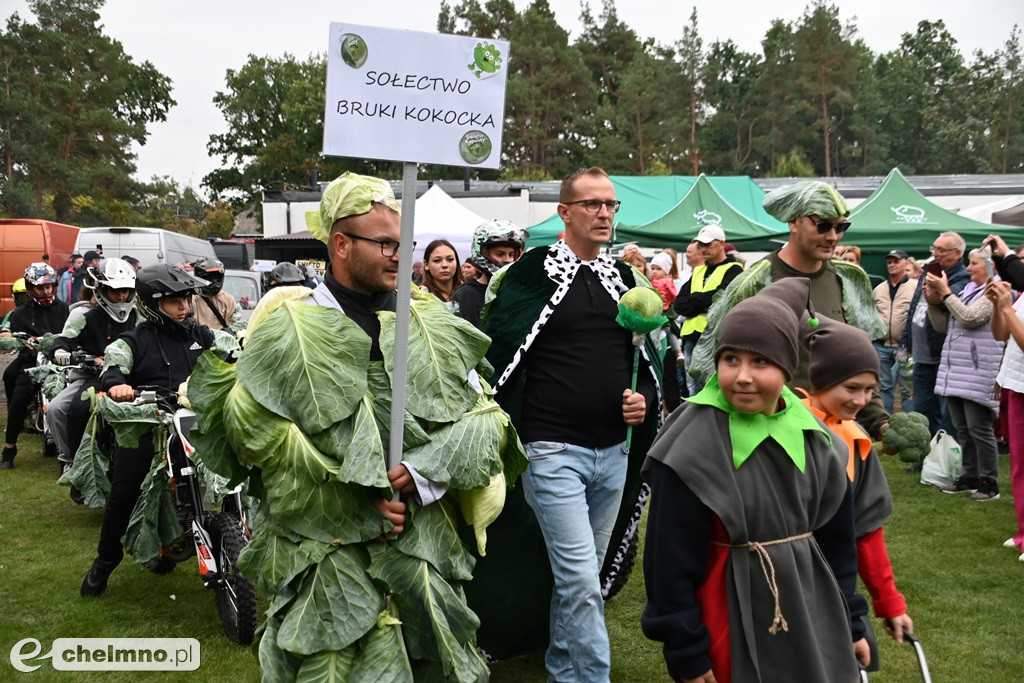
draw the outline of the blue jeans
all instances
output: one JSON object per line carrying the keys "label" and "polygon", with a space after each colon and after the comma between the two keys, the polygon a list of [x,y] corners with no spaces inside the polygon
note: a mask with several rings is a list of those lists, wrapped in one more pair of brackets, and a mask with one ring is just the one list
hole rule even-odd
{"label": "blue jeans", "polygon": [[685,368],[684,375],[686,379],[689,397],[695,397],[703,388],[704,384],[689,374],[690,365],[693,351],[699,341],[699,337],[694,339],[683,341],[683,347],[685,362]]}
{"label": "blue jeans", "polygon": [[897,347],[889,347],[874,341],[874,346],[879,358],[881,370],[880,383],[880,391],[886,411],[891,414],[894,407],[894,387],[899,387],[901,398],[901,412],[910,412],[914,410],[914,405],[910,383],[901,375],[902,365],[896,361]]}
{"label": "blue jeans", "polygon": [[604,619],[604,607],[599,577],[620,503],[627,469],[627,448],[625,443],[603,448],[591,448],[556,442],[536,441],[525,444],[529,465],[522,479],[525,498],[535,513],[544,537],[554,580],[550,614],[550,642],[544,660],[551,681],[577,681],[584,683],[608,681],[610,673],[610,647]]}
{"label": "blue jeans", "polygon": [[945,397],[938,395],[934,393],[938,370],[938,364],[925,364],[917,362],[914,366],[913,372],[914,404],[916,411],[925,415],[928,419],[930,432],[933,436],[938,430],[942,429],[952,436],[958,433],[950,419]]}

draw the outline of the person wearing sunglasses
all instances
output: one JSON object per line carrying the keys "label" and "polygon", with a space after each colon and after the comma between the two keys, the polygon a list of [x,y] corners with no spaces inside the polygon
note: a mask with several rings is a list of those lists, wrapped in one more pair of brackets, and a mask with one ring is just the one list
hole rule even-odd
{"label": "person wearing sunglasses", "polygon": [[[763,204],[766,211],[789,228],[788,241],[779,249],[747,267],[715,301],[708,314],[708,324],[693,353],[690,371],[699,381],[706,382],[714,371],[713,355],[717,340],[719,326],[726,313],[742,300],[753,295],[772,282],[789,277],[804,277],[810,280],[810,296],[814,311],[819,315],[846,323],[865,331],[874,339],[885,337],[886,328],[875,306],[872,286],[864,270],[855,264],[832,259],[837,245],[852,225],[848,218],[850,212],[844,199],[832,186],[820,181],[802,181],[775,189],[764,197]],[[857,419],[873,438],[879,439],[883,430],[888,427],[889,415],[876,388],[871,401],[858,413]],[[791,388],[809,389],[809,353],[802,348],[798,366],[789,384]]]}

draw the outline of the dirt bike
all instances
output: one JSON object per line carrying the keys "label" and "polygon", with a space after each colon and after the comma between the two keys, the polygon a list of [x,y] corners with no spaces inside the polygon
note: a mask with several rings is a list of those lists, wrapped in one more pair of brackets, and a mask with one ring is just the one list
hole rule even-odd
{"label": "dirt bike", "polygon": [[49,372],[43,368],[49,368],[49,360],[45,352],[39,349],[41,339],[22,332],[16,332],[11,335],[14,340],[7,345],[7,349],[19,351],[28,349],[36,352],[36,366],[26,369],[33,381],[33,390],[26,415],[28,421],[27,430],[42,436],[43,440],[43,455],[47,457],[53,457],[57,455],[57,448],[50,431],[46,415],[46,408],[48,404],[48,398],[43,390],[43,376]]}
{"label": "dirt bike", "polygon": [[238,571],[237,562],[240,553],[250,540],[249,517],[240,487],[217,491],[224,494],[220,512],[208,511],[204,506],[202,477],[192,456],[195,450],[188,440],[188,434],[197,419],[193,411],[177,407],[175,397],[162,388],[140,386],[132,405],[156,404],[159,420],[166,430],[166,442],[156,444],[157,457],[161,458],[183,534],[162,549],[163,556],[175,562],[183,562],[193,555],[197,558],[200,575],[205,586],[214,590],[220,617],[226,636],[235,643],[246,645],[252,643],[257,621],[257,601],[253,583]]}

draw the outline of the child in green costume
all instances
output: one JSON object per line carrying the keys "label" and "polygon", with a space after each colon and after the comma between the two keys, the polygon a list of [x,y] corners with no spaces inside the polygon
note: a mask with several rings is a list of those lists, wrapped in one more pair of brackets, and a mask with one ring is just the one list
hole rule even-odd
{"label": "child in green costume", "polygon": [[652,489],[644,562],[647,602],[641,621],[645,636],[664,643],[664,655],[672,680],[713,682],[805,680],[854,682],[858,677],[857,659],[867,666],[869,657],[861,617],[868,605],[856,591],[857,569],[852,495],[844,462],[826,429],[785,385],[797,365],[799,316],[810,300],[807,279],[789,278],[770,285],[733,309],[722,323],[715,355],[717,372],[698,395],[689,399],[669,418],[648,454],[644,470]]}

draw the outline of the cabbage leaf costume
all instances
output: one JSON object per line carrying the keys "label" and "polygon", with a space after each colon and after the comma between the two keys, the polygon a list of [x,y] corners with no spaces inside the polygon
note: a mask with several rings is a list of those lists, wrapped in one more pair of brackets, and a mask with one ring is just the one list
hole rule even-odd
{"label": "cabbage leaf costume", "polygon": [[449,488],[443,499],[425,506],[410,500],[405,532],[387,544],[376,540],[393,528],[375,509],[373,501],[392,492],[386,475],[396,314],[380,311],[382,362],[369,362],[371,339],[340,310],[316,303],[305,288],[281,287],[261,302],[250,321],[244,349],[236,365],[204,353],[189,381],[188,397],[199,417],[191,436],[201,462],[234,484],[245,480],[261,503],[252,538],[238,564],[270,601],[258,650],[264,681],[486,680],[489,668],[476,649],[477,616],[467,606],[460,582],[469,581],[475,561],[459,539],[458,508],[480,527],[493,518],[480,499],[504,495],[504,478],[514,482],[526,464],[519,438],[485,383],[480,391],[467,379],[482,362],[490,340],[431,296],[414,289],[410,315],[409,372],[403,458],[423,476]]}

